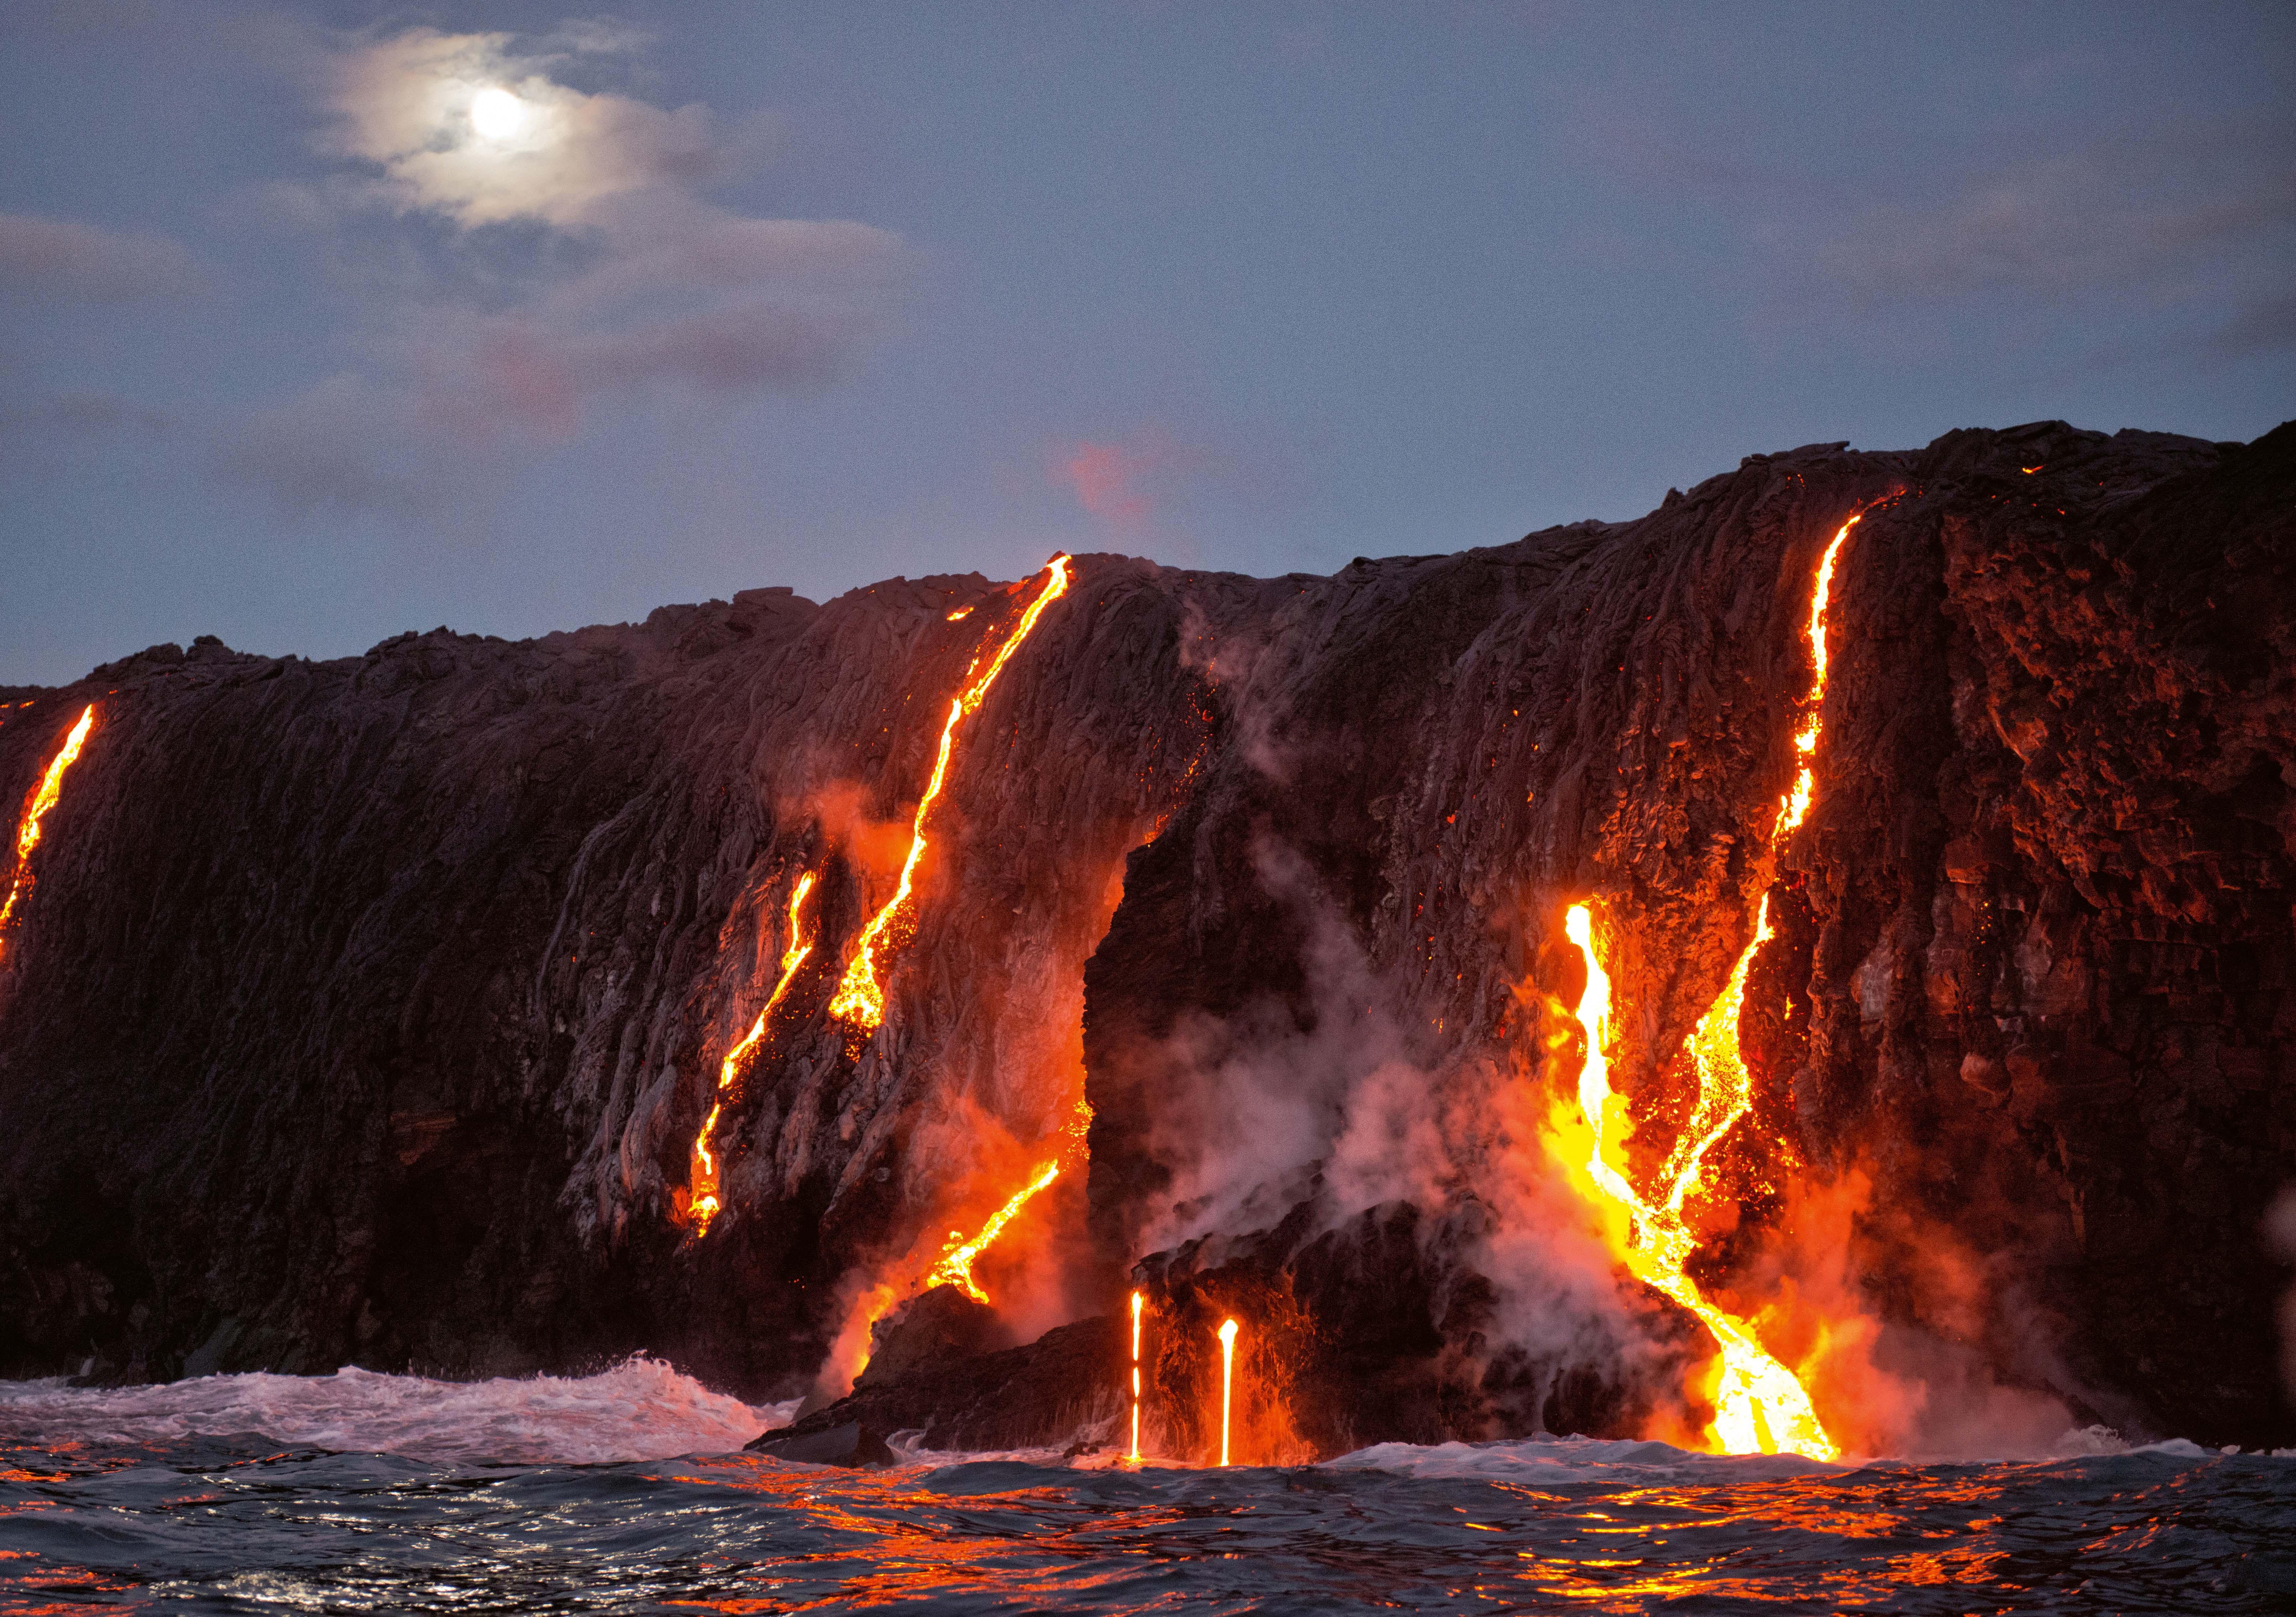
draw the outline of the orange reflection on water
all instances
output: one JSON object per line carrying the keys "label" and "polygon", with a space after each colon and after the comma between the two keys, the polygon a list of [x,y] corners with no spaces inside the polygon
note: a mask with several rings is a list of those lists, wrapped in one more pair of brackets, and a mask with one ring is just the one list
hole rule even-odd
{"label": "orange reflection on water", "polygon": [[[834,1585],[821,1594],[793,1588],[778,1596],[731,1596],[672,1602],[685,1608],[734,1613],[858,1609],[898,1603],[929,1603],[957,1593],[997,1591],[1037,1610],[1074,1605],[1081,1590],[1137,1574],[1131,1556],[1159,1552],[1108,1542],[1111,1517],[1056,1487],[1020,1488],[996,1493],[953,1495],[917,1487],[917,1473],[832,1473],[754,1456],[696,1458],[693,1471],[670,1476],[678,1482],[764,1497],[803,1513],[810,1530],[861,1537],[862,1543],[825,1541],[819,1550],[781,1555],[742,1570],[763,1587]],[[1127,1509],[1121,1517],[1124,1537],[1169,1526],[1193,1513],[1159,1503]],[[1038,1520],[1023,1539],[996,1521],[993,1513],[1028,1508]],[[1086,1570],[1086,1558],[1112,1562],[1106,1572]],[[1039,1565],[1021,1559],[1035,1553],[1048,1555]]]}

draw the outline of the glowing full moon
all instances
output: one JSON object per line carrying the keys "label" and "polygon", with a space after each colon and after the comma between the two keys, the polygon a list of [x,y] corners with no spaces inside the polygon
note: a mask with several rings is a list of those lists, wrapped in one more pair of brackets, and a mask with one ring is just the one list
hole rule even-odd
{"label": "glowing full moon", "polygon": [[498,86],[491,86],[480,91],[472,99],[470,113],[472,127],[480,137],[493,141],[507,140],[519,133],[526,121],[527,111],[525,103],[514,94]]}

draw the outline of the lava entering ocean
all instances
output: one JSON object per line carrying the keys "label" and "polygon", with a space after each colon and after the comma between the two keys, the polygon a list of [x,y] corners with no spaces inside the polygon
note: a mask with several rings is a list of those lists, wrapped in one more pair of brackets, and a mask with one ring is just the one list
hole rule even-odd
{"label": "lava entering ocean", "polygon": [[832,1014],[866,1032],[882,1023],[886,1005],[876,966],[879,944],[897,943],[906,936],[915,875],[927,847],[927,819],[941,792],[952,754],[956,726],[969,714],[977,710],[1010,658],[1032,631],[1046,608],[1068,589],[1070,557],[1058,554],[1046,564],[1047,582],[996,651],[985,670],[980,670],[979,653],[968,666],[965,685],[953,700],[941,733],[936,761],[914,814],[911,844],[893,895],[866,925],[829,1007]]}
{"label": "lava entering ocean", "polygon": [[1141,1329],[1144,1300],[1141,1293],[1136,1289],[1130,1295],[1130,1392],[1129,1396],[1130,1442],[1128,1459],[1136,1463],[1142,1458],[1140,1449],[1140,1418],[1141,1388],[1140,1367]]}
{"label": "lava entering ocean", "polygon": [[[1704,1177],[1707,1154],[1752,1107],[1752,1082],[1740,1050],[1740,1023],[1749,973],[1757,951],[1772,936],[1767,892],[1758,908],[1753,937],[1739,956],[1726,986],[1693,1030],[1688,1045],[1699,1084],[1697,1100],[1659,1176],[1660,1191],[1647,1197],[1628,1177],[1622,1148],[1630,1124],[1625,1099],[1609,1088],[1611,988],[1591,905],[1573,905],[1566,915],[1566,932],[1585,959],[1587,985],[1576,1012],[1587,1047],[1575,1100],[1592,1137],[1582,1169],[1596,1192],[1627,1216],[1619,1255],[1630,1272],[1698,1317],[1721,1350],[1710,1441],[1718,1451],[1734,1453],[1792,1451],[1830,1461],[1840,1453],[1800,1379],[1761,1344],[1749,1323],[1718,1308],[1685,1270],[1700,1243],[1684,1216],[1690,1198],[1716,1193]],[[1859,515],[1843,522],[1822,555],[1814,586],[1808,630],[1814,672],[1794,740],[1798,768],[1792,787],[1781,800],[1768,842],[1773,856],[1806,817],[1815,793],[1814,760],[1821,733],[1821,707],[1827,678],[1826,616],[1837,558]],[[1557,1139],[1573,1137],[1568,1124],[1558,1124]]]}
{"label": "lava entering ocean", "polygon": [[33,883],[29,866],[30,855],[41,840],[44,819],[60,798],[64,774],[78,757],[94,720],[95,705],[88,704],[26,802],[15,840],[15,856],[4,899],[0,899],[0,952],[4,952],[6,930],[11,924],[22,893]]}
{"label": "lava entering ocean", "polygon": [[1218,1333],[1222,1352],[1219,1466],[1225,1468],[1230,1465],[1230,1438],[1234,1342],[1239,1329],[1236,1320],[1231,1317],[1224,1321]]}
{"label": "lava entering ocean", "polygon": [[720,1210],[718,1165],[711,1146],[724,1104],[739,1074],[743,1060],[766,1035],[772,1015],[786,995],[797,972],[812,952],[814,939],[802,923],[803,907],[817,877],[808,870],[795,882],[789,902],[785,945],[777,983],[746,1036],[725,1055],[712,1105],[692,1147],[686,1212],[693,1222],[696,1238],[705,1236],[711,1220]]}
{"label": "lava entering ocean", "polygon": [[954,1285],[978,1303],[990,1301],[971,1273],[972,1261],[991,1244],[1031,1197],[1055,1180],[1061,1170],[1058,1161],[1046,1164],[1031,1180],[989,1219],[977,1235],[948,1249],[927,1279],[927,1285]]}

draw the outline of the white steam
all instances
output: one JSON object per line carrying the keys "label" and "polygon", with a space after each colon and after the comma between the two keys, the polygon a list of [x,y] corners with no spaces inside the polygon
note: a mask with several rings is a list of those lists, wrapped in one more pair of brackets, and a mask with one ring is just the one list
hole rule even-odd
{"label": "white steam", "polygon": [[1484,1059],[1437,1064],[1414,1046],[1406,990],[1370,962],[1355,932],[1293,850],[1263,841],[1254,861],[1262,885],[1291,908],[1301,930],[1307,1017],[1272,996],[1226,1018],[1194,1015],[1178,1025],[1149,1064],[1161,1084],[1150,1150],[1173,1173],[1168,1197],[1136,1235],[1135,1251],[1155,1252],[1204,1235],[1237,1235],[1272,1226],[1313,1193],[1325,1229],[1384,1203],[1408,1202],[1420,1209],[1422,1238],[1460,1243],[1456,1255],[1493,1284],[1500,1348],[1521,1348],[1534,1359],[1634,1368],[1644,1356],[1620,1297],[1614,1265],[1537,1136],[1541,1108],[1533,1080]]}

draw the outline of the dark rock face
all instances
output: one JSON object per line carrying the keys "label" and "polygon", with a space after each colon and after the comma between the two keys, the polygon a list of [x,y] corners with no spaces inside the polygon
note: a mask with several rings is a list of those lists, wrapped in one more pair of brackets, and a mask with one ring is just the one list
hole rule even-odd
{"label": "dark rock face", "polygon": [[[1086,1323],[1006,1348],[1020,1315],[875,1371],[832,1424],[930,1432],[932,1447],[1021,1447],[1119,1418],[1122,1300],[1135,1266],[1165,1338],[1148,1362],[1168,1453],[1201,1449],[1207,1334],[1223,1309],[1250,1314],[1267,1453],[1536,1429],[1633,1430],[1674,1399],[1696,1334],[1614,1272],[1542,1163],[1537,1123],[1574,1067],[1559,1008],[1579,987],[1561,910],[1593,895],[1611,915],[1625,1048],[1613,1080],[1656,1119],[1679,1100],[1669,1063],[1774,895],[1745,1028],[1758,1124],[1724,1146],[1751,1185],[1757,1137],[1872,1188],[1849,1236],[1873,1309],[2124,1430],[2253,1443],[2296,1439],[2274,1371],[2275,1268],[2257,1227],[2296,1169],[2296,428],[2244,447],[2042,424],[1879,455],[1824,445],[1751,460],[1629,524],[1582,523],[1495,548],[1260,582],[1089,556],[961,734],[881,1031],[857,1042],[825,1010],[855,936],[889,891],[953,689],[1037,586],[899,579],[819,606],[771,590],[526,644],[413,635],[332,664],[160,646],[0,713],[0,802],[21,800],[84,703],[100,702],[0,972],[0,1374],[411,1367],[471,1375],[572,1367],[643,1347],[753,1397],[803,1387],[874,1280],[906,1287],[1021,1181],[1090,1099],[1090,1170],[1065,1173],[983,1264],[991,1293]],[[814,870],[819,941],[726,1111],[725,1213],[698,1243],[671,1216],[719,1063],[774,986],[791,883]],[[1860,507],[1835,580],[1816,807],[1775,860],[1766,837],[1790,776],[1815,558]],[[1774,1183],[1714,1244],[1722,1283],[1794,1215]]]}
{"label": "dark rock face", "polygon": [[878,1339],[901,1362],[898,1369],[865,1375],[849,1395],[751,1444],[787,1454],[779,1445],[813,1440],[852,1427],[909,1435],[917,1448],[946,1452],[1061,1447],[1080,1432],[1112,1432],[1122,1404],[1122,1390],[1110,1367],[1123,1362],[1123,1323],[1110,1315],[1055,1327],[1028,1345],[972,1354],[947,1351],[929,1327],[905,1344],[898,1329]]}

